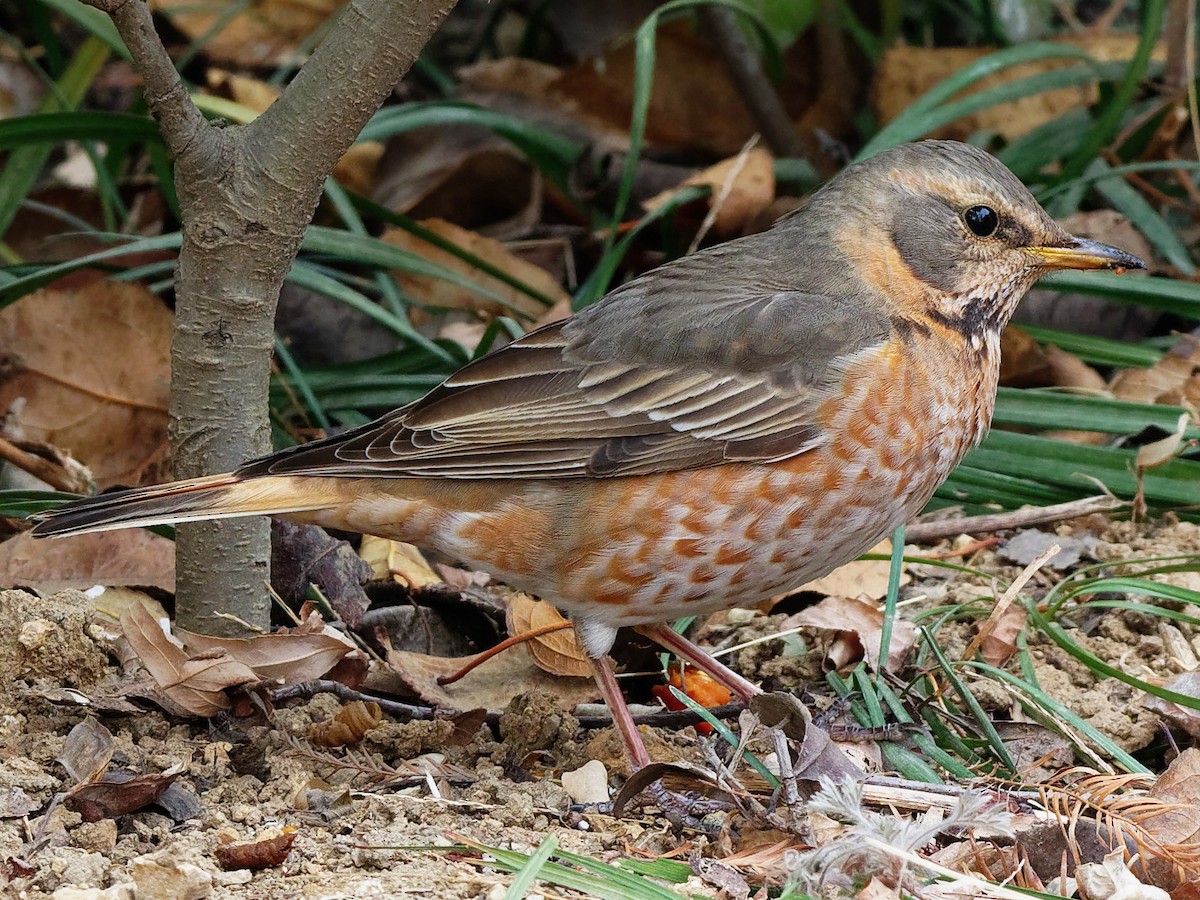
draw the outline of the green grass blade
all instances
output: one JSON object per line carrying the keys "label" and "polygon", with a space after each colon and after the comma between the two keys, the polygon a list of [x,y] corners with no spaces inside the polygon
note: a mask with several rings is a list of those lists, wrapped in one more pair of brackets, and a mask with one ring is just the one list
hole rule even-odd
{"label": "green grass blade", "polygon": [[1042,344],[1052,344],[1065,351],[1074,354],[1090,364],[1124,368],[1147,367],[1156,364],[1165,355],[1161,350],[1144,345],[1134,344],[1091,335],[1073,333],[1021,323],[1018,327]]}
{"label": "green grass blade", "polygon": [[[6,233],[23,201],[34,187],[50,152],[50,147],[40,143],[21,147],[12,151],[0,177],[0,235]],[[40,107],[40,112],[58,112],[78,105],[109,56],[109,48],[98,38],[89,36],[80,47],[75,56]]]}
{"label": "green grass blade", "polygon": [[535,851],[517,871],[505,894],[505,900],[522,900],[539,877],[542,870],[557,847],[557,841],[552,832],[542,839]]}
{"label": "green grass blade", "polygon": [[[0,287],[0,308],[66,275],[87,268],[101,268],[115,260],[134,254],[141,254],[180,249],[181,236],[179,231],[153,237],[128,241],[124,235],[104,235],[108,237],[116,237],[124,242],[116,246],[60,263],[28,267],[31,271],[14,278]],[[113,269],[123,268],[112,264]]]}
{"label": "green grass blade", "polygon": [[109,15],[98,9],[76,0],[36,0],[44,6],[64,15],[100,41],[110,50],[125,61],[132,62],[132,57]]}
{"label": "green grass blade", "polygon": [[1004,49],[978,60],[940,82],[919,98],[895,119],[876,134],[855,157],[855,161],[866,159],[882,150],[919,137],[935,126],[930,124],[935,121],[934,111],[960,92],[981,79],[1014,65],[1056,58],[1075,58],[1093,64],[1090,56],[1081,50],[1066,45],[1045,43],[1030,43]]}

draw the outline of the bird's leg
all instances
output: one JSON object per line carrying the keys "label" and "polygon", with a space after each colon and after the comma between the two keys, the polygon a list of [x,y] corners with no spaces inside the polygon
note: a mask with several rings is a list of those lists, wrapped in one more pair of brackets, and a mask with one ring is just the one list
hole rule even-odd
{"label": "bird's leg", "polygon": [[638,626],[637,631],[674,653],[678,657],[709,675],[744,701],[748,701],[763,692],[763,690],[729,668],[692,642],[665,624]]}
{"label": "bird's leg", "polygon": [[588,658],[603,699],[609,710],[614,724],[617,728],[634,771],[650,764],[650,757],[616,680],[610,660],[606,654],[596,657],[588,653]]}

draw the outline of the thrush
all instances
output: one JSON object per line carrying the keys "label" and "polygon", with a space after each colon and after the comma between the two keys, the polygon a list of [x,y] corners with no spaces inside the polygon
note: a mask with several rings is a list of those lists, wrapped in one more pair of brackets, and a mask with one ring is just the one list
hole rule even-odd
{"label": "thrush", "polygon": [[1027,288],[1052,269],[1144,269],[1142,261],[1116,248],[1071,236],[1046,213],[1020,181],[993,156],[963,143],[931,141],[898,146],[846,169],[770,229],[668,263],[619,287],[572,317],[541,328],[462,368],[422,398],[365,426],[253,461],[231,473],[94,497],[45,513],[32,532],[42,536],[259,514],[383,536],[433,548],[567,610],[635,769],[650,762],[606,658],[620,626],[634,626],[749,699],[758,689],[663,624],[674,619],[761,601],[827,573],[863,552],[919,511],[990,424],[997,385],[1001,332]]}

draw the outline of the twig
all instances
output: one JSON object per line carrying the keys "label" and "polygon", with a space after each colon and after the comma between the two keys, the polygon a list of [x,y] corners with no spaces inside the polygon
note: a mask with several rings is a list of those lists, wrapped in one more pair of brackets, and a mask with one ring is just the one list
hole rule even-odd
{"label": "twig", "polygon": [[209,130],[202,114],[193,102],[154,27],[151,11],[146,0],[83,0],[89,5],[109,14],[135,62],[144,84],[144,96],[152,114],[159,125],[165,143],[171,154],[177,157],[183,154],[197,136]]}
{"label": "twig", "polygon": [[747,163],[750,153],[758,143],[759,135],[755,133],[746,143],[739,152],[727,176],[717,192],[713,196],[709,210],[687,250],[688,255],[695,253],[711,228],[715,223],[722,209],[729,197],[739,176]]}
{"label": "twig", "polygon": [[962,660],[971,660],[982,645],[993,632],[1020,592],[1037,571],[1062,550],[1056,542],[1032,560],[1007,588],[998,600],[992,612],[962,654]]}
{"label": "twig", "polygon": [[[381,709],[391,715],[412,720],[428,720],[453,717],[460,714],[460,710],[437,708],[406,703],[356,690],[343,683],[327,679],[320,679],[280,687],[270,692],[271,700],[276,703],[295,699],[306,700],[322,693],[330,693],[347,702],[358,700],[378,703]],[[678,728],[699,723],[702,717],[689,710],[663,710],[633,716],[634,724],[668,728]],[[721,719],[735,719],[746,706],[738,701],[706,710],[710,714]],[[613,723],[611,717],[606,715],[581,715],[576,717],[581,727],[589,729],[608,727]],[[489,712],[485,720],[490,725],[498,724],[499,713]]]}
{"label": "twig", "polygon": [[1009,512],[914,523],[907,526],[906,539],[914,543],[926,543],[963,534],[975,534],[1016,528],[1059,521],[1096,512],[1110,511],[1127,506],[1127,502],[1111,496],[1095,496],[1044,507],[1027,507]]}
{"label": "twig", "polygon": [[58,458],[54,458],[49,454],[57,453],[56,448],[24,442],[16,442],[0,437],[0,459],[9,463],[41,480],[55,489],[71,493],[86,494],[93,486],[86,468],[68,456],[58,454]]}
{"label": "twig", "polygon": [[455,683],[481,664],[493,658],[501,652],[526,641],[572,627],[570,621],[564,621],[543,626],[511,636],[493,647],[479,654],[455,673],[437,678],[437,685],[444,686]]}
{"label": "twig", "polygon": [[803,155],[794,125],[783,106],[778,93],[764,72],[758,54],[741,29],[736,14],[730,9],[714,5],[701,7],[700,14],[712,31],[728,72],[773,153],[780,157],[797,157]]}

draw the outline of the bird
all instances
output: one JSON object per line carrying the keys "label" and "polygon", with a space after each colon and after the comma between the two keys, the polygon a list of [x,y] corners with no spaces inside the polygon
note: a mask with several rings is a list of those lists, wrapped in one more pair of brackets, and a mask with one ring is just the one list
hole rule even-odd
{"label": "bird", "polygon": [[620,627],[631,625],[748,700],[760,689],[666,625],[672,620],[760,602],[814,579],[859,556],[917,513],[990,426],[999,374],[1001,332],[1024,294],[1038,278],[1054,270],[1141,269],[1143,261],[1115,247],[1073,236],[1048,215],[1021,181],[994,156],[965,143],[931,140],[896,146],[847,167],[771,228],[681,257],[630,280],[568,318],[543,326],[466,365],[420,399],[360,427],[249,462],[233,472],[86,498],[42,514],[31,531],[37,537],[259,514],[391,538],[431,548],[567,611],[635,770],[651,763],[607,657]]}

